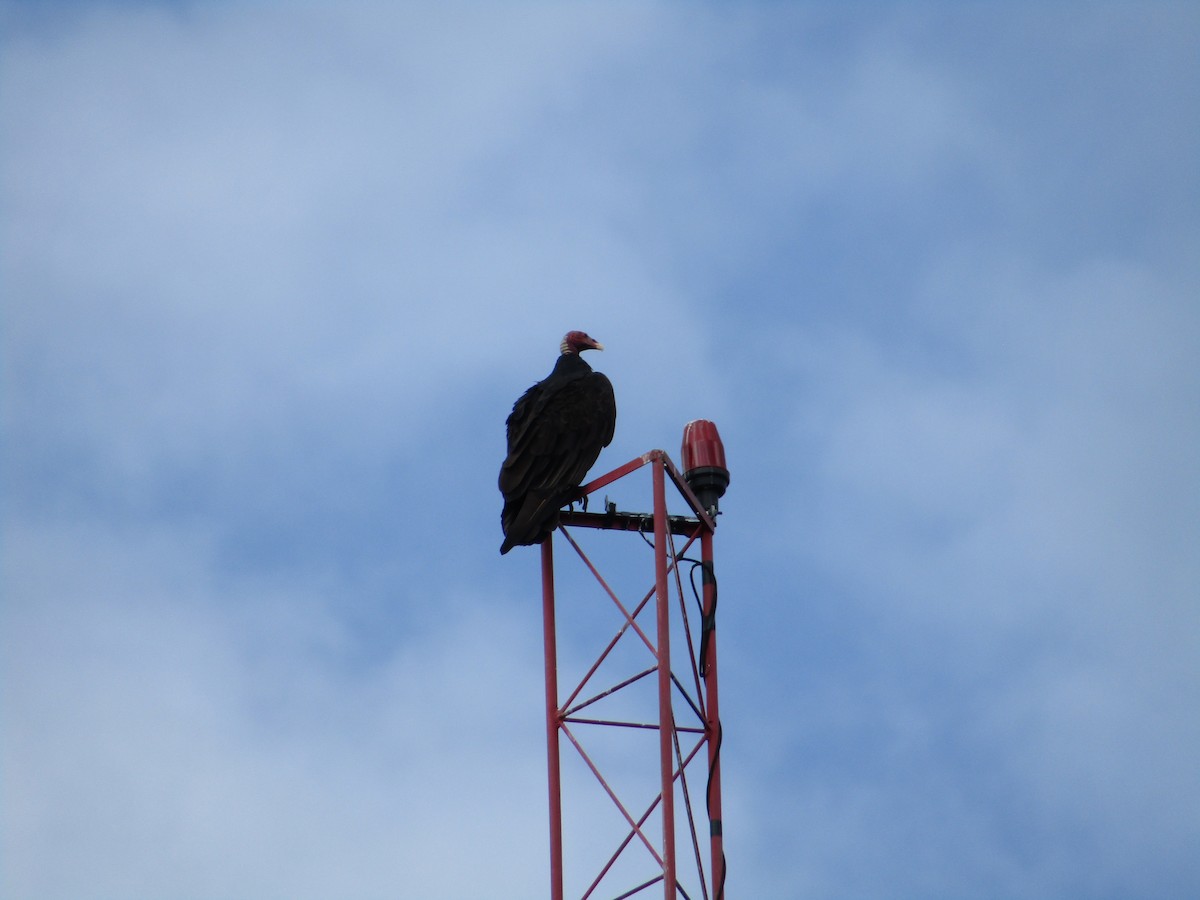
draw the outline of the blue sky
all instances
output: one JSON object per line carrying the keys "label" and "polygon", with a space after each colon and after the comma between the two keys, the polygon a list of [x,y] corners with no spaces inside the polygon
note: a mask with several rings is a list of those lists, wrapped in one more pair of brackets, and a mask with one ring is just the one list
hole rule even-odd
{"label": "blue sky", "polygon": [[563,332],[582,327],[608,347],[591,361],[614,381],[620,420],[598,472],[659,446],[677,458],[683,423],[701,416],[719,423],[733,476],[717,538],[730,897],[1184,898],[1200,893],[1200,219],[1200,12],[1194,4],[194,4],[0,4],[0,285],[3,291],[3,569],[0,892],[12,898],[526,898],[547,892],[538,554],[497,555],[503,424],[513,399],[550,369]]}

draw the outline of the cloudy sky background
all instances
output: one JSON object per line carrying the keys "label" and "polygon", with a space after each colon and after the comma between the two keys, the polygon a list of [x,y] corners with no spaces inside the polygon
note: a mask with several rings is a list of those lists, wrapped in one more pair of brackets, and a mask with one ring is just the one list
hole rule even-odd
{"label": "cloudy sky background", "polygon": [[[3,295],[3,535],[0,893],[11,898],[531,898],[548,891],[537,552],[500,555],[496,477],[510,403],[550,369],[563,331],[583,327],[609,347],[592,360],[616,385],[620,422],[599,472],[658,446],[677,458],[683,423],[700,416],[719,423],[733,476],[717,538],[730,897],[1181,898],[1200,895],[1200,15],[1196,4],[321,4],[0,3],[0,289]],[[624,509],[649,506],[631,489],[614,497]]]}

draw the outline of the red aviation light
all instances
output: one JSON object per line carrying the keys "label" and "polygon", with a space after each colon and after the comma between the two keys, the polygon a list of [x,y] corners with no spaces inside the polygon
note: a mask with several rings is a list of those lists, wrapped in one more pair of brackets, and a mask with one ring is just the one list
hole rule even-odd
{"label": "red aviation light", "polygon": [[730,473],[726,467],[724,448],[715,423],[707,420],[699,419],[687,423],[684,430],[682,446],[682,462],[685,480],[708,514],[715,516],[718,512],[718,500],[723,496],[730,481]]}

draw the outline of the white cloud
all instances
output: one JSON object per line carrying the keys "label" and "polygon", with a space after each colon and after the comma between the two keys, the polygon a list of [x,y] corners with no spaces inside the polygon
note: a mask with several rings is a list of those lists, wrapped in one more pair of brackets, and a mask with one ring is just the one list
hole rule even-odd
{"label": "white cloud", "polygon": [[[215,578],[206,542],[143,534],[108,535],[98,527],[20,529],[5,544],[9,602],[5,620],[6,743],[5,881],[11,896],[325,896],[340,892],[362,897],[391,895],[399,884],[426,897],[462,897],[476,890],[485,871],[518,897],[541,889],[544,865],[543,752],[537,727],[540,668],[536,638],[500,604],[452,604],[415,634],[393,634],[386,656],[364,666],[338,616],[337,600],[294,584],[256,585]],[[469,846],[472,866],[461,866],[463,846]]]}

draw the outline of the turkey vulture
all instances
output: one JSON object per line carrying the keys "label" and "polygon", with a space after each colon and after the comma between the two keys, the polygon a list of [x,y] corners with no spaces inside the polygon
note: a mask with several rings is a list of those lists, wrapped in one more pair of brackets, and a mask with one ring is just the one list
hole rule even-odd
{"label": "turkey vulture", "polygon": [[593,370],[579,355],[585,349],[603,350],[603,346],[582,331],[569,331],[562,340],[559,358],[549,376],[527,390],[515,404],[506,424],[508,453],[499,474],[499,488],[505,500],[501,518],[505,539],[499,552],[506,553],[514,546],[539,544],[557,527],[560,508],[578,498],[583,478],[614,434],[616,408],[612,385],[606,376]]}

